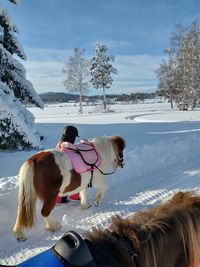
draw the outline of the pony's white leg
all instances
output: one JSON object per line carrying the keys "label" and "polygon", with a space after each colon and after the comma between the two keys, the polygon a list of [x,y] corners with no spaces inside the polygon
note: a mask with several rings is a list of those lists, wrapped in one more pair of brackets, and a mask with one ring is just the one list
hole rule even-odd
{"label": "pony's white leg", "polygon": [[45,228],[49,231],[53,232],[61,228],[62,225],[51,216],[53,215],[50,215],[46,217],[43,216],[45,223]]}
{"label": "pony's white leg", "polygon": [[97,206],[98,206],[99,203],[103,198],[105,194],[106,190],[106,185],[104,180],[102,180],[100,185],[99,183],[98,186],[98,190],[95,197],[94,201],[94,205]]}
{"label": "pony's white leg", "polygon": [[81,204],[81,208],[83,209],[86,209],[90,207],[89,203],[88,205],[87,197],[88,191],[87,193],[87,188],[86,188],[80,191]]}

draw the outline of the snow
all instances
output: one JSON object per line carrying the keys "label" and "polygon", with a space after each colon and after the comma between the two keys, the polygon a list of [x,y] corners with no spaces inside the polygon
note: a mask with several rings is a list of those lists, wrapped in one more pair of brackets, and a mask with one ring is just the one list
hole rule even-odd
{"label": "snow", "polygon": [[[106,227],[109,223],[112,215],[117,214],[128,217],[131,213],[151,207],[168,198],[178,190],[199,190],[200,178],[200,110],[186,111],[171,110],[168,103],[150,103],[126,105],[118,104],[109,107],[110,113],[98,113],[98,107],[88,106],[83,107],[84,114],[78,114],[79,107],[67,103],[45,107],[43,111],[36,108],[29,108],[35,118],[40,135],[44,136],[42,143],[44,149],[51,148],[56,145],[61,136],[62,129],[68,124],[72,124],[78,127],[81,138],[91,138],[97,136],[121,135],[126,140],[125,161],[125,167],[114,174],[106,178],[108,187],[105,197],[98,207],[93,206],[87,210],[82,210],[77,202],[72,202],[55,208],[55,215],[62,223],[63,227],[55,233],[51,233],[44,230],[44,224],[39,214],[40,202],[37,206],[37,227],[27,232],[27,241],[18,243],[12,235],[12,228],[15,221],[17,206],[18,182],[18,171],[20,166],[26,159],[37,151],[0,152],[0,264],[17,264],[50,247],[68,230],[74,230],[81,234],[95,226]],[[89,199],[91,203],[95,192],[90,188],[89,193]]]}
{"label": "snow", "polygon": [[[10,127],[9,131],[1,131],[0,129],[0,135],[9,136],[16,133],[16,132],[21,133],[25,133],[24,140],[24,141],[28,143],[28,142],[32,143],[34,147],[39,147],[40,145],[40,140],[36,127],[34,123],[34,118],[31,112],[28,111],[21,103],[17,98],[15,98],[11,90],[5,84],[0,81],[0,118],[2,121],[6,119],[10,118],[12,122],[12,127]],[[6,126],[6,121],[5,123],[5,128]],[[19,148],[20,150],[20,146],[19,144]]]}

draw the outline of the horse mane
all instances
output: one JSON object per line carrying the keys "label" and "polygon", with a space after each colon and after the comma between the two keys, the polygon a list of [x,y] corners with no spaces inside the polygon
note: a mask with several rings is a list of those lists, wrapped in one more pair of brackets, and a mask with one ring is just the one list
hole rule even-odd
{"label": "horse mane", "polygon": [[97,146],[101,146],[99,147],[106,146],[109,142],[110,144],[110,137],[95,137],[89,140],[89,141]]}
{"label": "horse mane", "polygon": [[[136,213],[128,218],[122,218],[119,216],[114,216],[112,219],[112,223],[109,228],[110,231],[118,236],[131,240],[133,246],[138,253],[141,262],[141,266],[145,267],[160,266],[164,267],[171,266],[178,266],[197,267],[200,263],[200,197],[192,192],[180,192],[175,194],[173,198],[166,202],[154,208]],[[97,242],[102,242],[106,235],[106,231],[101,229],[95,229],[88,233],[87,236],[90,240]],[[116,252],[119,241],[116,239],[114,243],[112,239],[112,246]],[[176,258],[180,261],[178,265],[172,263]],[[130,264],[128,265],[124,264],[124,266],[133,266]],[[123,257],[118,250],[119,255]]]}
{"label": "horse mane", "polygon": [[90,140],[89,141],[95,145],[95,146],[101,150],[106,151],[107,154],[109,150],[110,151],[111,147],[113,150],[114,146],[116,146],[117,145],[119,150],[122,151],[125,147],[125,141],[122,137],[118,136],[108,136],[104,137],[96,137]]}
{"label": "horse mane", "polygon": [[115,152],[113,145],[113,143],[111,137],[96,137],[90,140],[89,140],[100,152],[102,157],[103,165],[104,165],[106,169],[110,167],[110,164],[108,160],[112,160],[116,157]]}

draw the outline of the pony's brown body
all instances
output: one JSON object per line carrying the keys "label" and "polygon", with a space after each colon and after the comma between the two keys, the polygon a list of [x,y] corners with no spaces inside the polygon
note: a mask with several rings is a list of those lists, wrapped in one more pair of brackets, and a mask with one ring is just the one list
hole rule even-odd
{"label": "pony's brown body", "polygon": [[[25,162],[20,169],[19,178],[19,201],[17,217],[13,232],[18,240],[25,240],[24,228],[31,228],[35,223],[35,207],[37,198],[41,199],[42,205],[41,214],[46,222],[46,229],[53,231],[57,230],[61,225],[51,217],[51,213],[55,206],[58,194],[65,195],[80,192],[82,209],[85,209],[89,207],[87,200],[87,187],[91,180],[91,173],[89,172],[79,174],[73,169],[71,160],[62,152],[55,149],[53,150],[45,150],[34,155]],[[97,206],[104,196],[106,189],[104,174],[110,170],[114,170],[119,166],[123,167],[123,151],[125,147],[125,142],[120,136],[111,136],[113,137],[96,138],[91,140],[91,144],[97,148],[101,155],[101,163],[98,170],[97,168],[93,173],[92,186],[99,188],[94,200],[94,204]]]}
{"label": "pony's brown body", "polygon": [[[109,230],[95,229],[86,234],[86,238],[99,247],[104,248],[113,257],[120,267],[177,267],[196,267],[200,266],[200,197],[190,192],[187,193],[179,192],[168,202],[150,210],[134,214],[131,218],[125,219],[115,216]],[[130,243],[133,250],[135,250],[137,254],[137,259],[131,258]]]}

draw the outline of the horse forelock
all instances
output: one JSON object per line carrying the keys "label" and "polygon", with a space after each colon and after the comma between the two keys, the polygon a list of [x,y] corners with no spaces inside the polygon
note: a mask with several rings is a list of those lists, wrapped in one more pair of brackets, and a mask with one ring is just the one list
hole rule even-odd
{"label": "horse forelock", "polygon": [[113,136],[111,137],[114,142],[117,146],[119,150],[119,151],[123,151],[124,150],[126,145],[125,142],[125,141],[122,137],[118,136]]}

